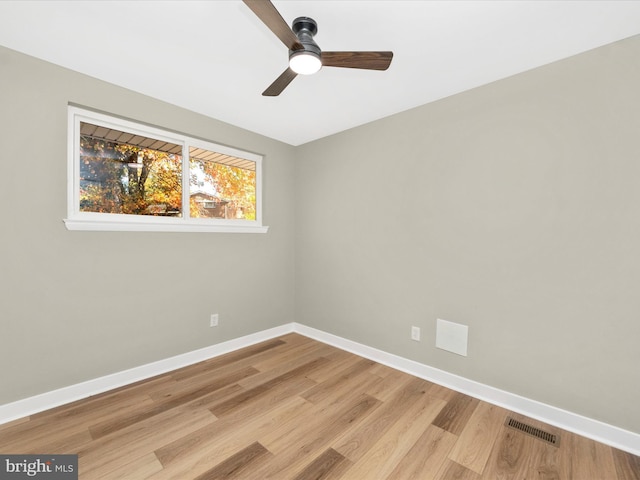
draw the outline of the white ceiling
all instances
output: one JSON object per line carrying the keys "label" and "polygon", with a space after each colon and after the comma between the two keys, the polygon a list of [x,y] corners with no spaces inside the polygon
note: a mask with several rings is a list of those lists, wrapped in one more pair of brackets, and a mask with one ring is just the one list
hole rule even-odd
{"label": "white ceiling", "polygon": [[392,50],[395,58],[387,72],[326,68],[313,76],[298,76],[279,97],[261,97],[261,93],[287,66],[287,49],[241,1],[4,1],[0,1],[0,45],[22,52],[244,128],[293,145],[298,145],[640,33],[640,1],[466,1],[336,0],[272,1],[288,24],[297,16],[310,16],[318,22],[316,41],[323,50]]}

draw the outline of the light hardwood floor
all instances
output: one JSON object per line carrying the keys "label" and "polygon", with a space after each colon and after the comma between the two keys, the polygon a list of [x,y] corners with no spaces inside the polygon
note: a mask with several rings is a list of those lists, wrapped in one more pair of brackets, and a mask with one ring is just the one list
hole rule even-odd
{"label": "light hardwood floor", "polygon": [[[342,479],[346,480],[513,479],[640,480],[640,458],[533,420],[296,334],[290,334],[132,385],[54,409],[0,427],[0,454],[79,454],[80,479],[256,479],[297,480]],[[560,437],[556,446],[504,425],[507,415]]]}

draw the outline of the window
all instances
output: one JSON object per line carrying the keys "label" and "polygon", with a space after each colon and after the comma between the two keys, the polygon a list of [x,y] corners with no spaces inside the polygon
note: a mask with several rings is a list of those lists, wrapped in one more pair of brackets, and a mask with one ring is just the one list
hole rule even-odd
{"label": "window", "polygon": [[261,224],[261,156],[171,132],[69,106],[68,218],[64,221],[69,230],[197,231],[210,232],[266,232],[268,228]]}

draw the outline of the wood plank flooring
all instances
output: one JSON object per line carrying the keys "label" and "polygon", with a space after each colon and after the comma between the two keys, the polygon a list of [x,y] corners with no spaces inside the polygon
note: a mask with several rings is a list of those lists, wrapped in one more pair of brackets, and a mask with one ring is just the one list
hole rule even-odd
{"label": "wood plank flooring", "polygon": [[[296,334],[290,334],[144,381],[0,426],[0,452],[4,454],[78,454],[80,479],[180,479],[310,480],[333,479],[353,480],[548,479],[640,480],[640,458],[558,429]],[[508,416],[560,437],[559,445],[554,445],[504,425]]]}

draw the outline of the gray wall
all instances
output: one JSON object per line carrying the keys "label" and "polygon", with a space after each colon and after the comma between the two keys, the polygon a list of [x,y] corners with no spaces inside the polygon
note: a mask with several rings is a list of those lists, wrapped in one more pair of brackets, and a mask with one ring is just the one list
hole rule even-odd
{"label": "gray wall", "polygon": [[[640,37],[635,37],[299,147],[296,168],[296,321],[505,390],[640,433],[640,319]],[[467,358],[434,348],[436,318],[469,325],[469,349]],[[422,327],[421,343],[410,340],[410,325]]]}
{"label": "gray wall", "polygon": [[[293,282],[293,168],[294,148],[240,129],[64,69],[0,47],[0,146],[2,218],[0,260],[0,400],[1,404],[214,344],[222,341],[294,321]],[[67,126],[68,101],[266,155],[264,162],[264,224],[271,226],[267,234],[142,233],[67,231],[62,220],[66,217]],[[214,329],[208,326],[210,313],[220,313],[220,326]]]}

